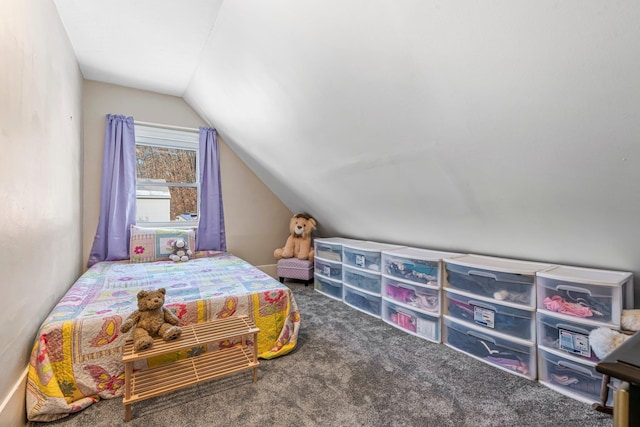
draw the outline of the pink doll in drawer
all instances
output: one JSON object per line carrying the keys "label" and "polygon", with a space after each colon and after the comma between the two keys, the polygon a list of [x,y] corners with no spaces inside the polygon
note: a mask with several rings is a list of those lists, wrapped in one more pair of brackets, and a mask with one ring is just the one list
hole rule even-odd
{"label": "pink doll in drawer", "polygon": [[401,287],[391,286],[387,286],[387,295],[393,299],[397,301],[404,302],[406,303],[412,301],[415,297],[415,293],[413,290]]}

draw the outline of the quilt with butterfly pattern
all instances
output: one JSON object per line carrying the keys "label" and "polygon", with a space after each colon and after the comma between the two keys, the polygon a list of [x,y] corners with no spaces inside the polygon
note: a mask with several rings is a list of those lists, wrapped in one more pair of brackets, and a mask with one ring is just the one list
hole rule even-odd
{"label": "quilt with butterfly pattern", "polygon": [[[124,366],[121,360],[123,344],[129,335],[120,332],[120,326],[130,313],[137,309],[137,294],[139,290],[164,287],[167,291],[165,306],[173,311],[184,325],[237,315],[250,315],[260,330],[257,336],[258,357],[268,359],[287,354],[295,348],[300,324],[300,315],[293,295],[290,289],[245,261],[227,252],[208,252],[186,262],[161,261],[148,263],[130,263],[126,261],[100,262],[88,269],[75,283],[53,309],[40,328],[31,354],[28,371],[26,401],[28,419],[32,421],[52,421],[81,410],[102,398],[122,397],[124,384]],[[139,362],[133,369],[150,367],[195,355],[214,348],[200,348]],[[212,345],[217,348],[238,344],[233,342],[222,342]]]}

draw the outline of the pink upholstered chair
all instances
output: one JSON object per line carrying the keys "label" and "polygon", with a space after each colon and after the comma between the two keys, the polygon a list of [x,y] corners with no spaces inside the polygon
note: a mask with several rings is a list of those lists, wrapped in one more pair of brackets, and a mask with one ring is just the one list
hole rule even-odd
{"label": "pink upholstered chair", "polygon": [[305,286],[313,282],[314,268],[313,262],[306,260],[302,260],[295,258],[284,258],[277,261],[277,274],[281,283],[284,283],[285,278],[301,280],[305,282]]}

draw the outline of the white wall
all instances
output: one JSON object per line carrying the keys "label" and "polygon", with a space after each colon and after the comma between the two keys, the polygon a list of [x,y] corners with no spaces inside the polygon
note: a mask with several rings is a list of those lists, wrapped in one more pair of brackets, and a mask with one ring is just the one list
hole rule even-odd
{"label": "white wall", "polygon": [[640,178],[640,25],[640,1],[603,2],[599,0],[537,1],[413,0],[391,1],[302,1],[272,0],[259,2],[225,1],[185,97],[202,116],[215,123],[226,141],[292,211],[307,210],[317,217],[322,235],[338,235],[438,249],[633,271],[640,283],[640,198],[636,189]]}
{"label": "white wall", "polygon": [[19,383],[14,402],[22,398],[22,406],[7,400],[24,372],[38,327],[53,306],[81,272],[82,222],[81,210],[82,152],[82,78],[72,49],[53,3],[34,0],[3,0],[0,4],[0,145],[0,221],[4,245],[0,261],[3,307],[0,311],[0,383],[0,403],[7,402],[7,407],[0,417],[5,425],[18,425],[25,419],[23,383]]}

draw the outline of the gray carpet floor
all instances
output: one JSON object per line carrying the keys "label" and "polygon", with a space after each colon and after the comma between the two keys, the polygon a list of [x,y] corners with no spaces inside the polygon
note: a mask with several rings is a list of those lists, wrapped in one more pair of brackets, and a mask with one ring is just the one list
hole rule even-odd
{"label": "gray carpet floor", "polygon": [[424,427],[501,426],[536,427],[543,426],[596,427],[613,425],[611,416],[593,410],[590,405],[571,399],[540,384],[500,370],[441,344],[432,343],[403,332],[385,323],[314,291],[312,286],[294,282],[286,282],[293,290],[302,318],[299,342],[295,352],[272,360],[261,360],[257,383],[253,383],[251,371],[201,384],[167,395],[134,404],[132,422],[125,423],[121,398],[101,401],[78,413],[46,425],[53,426],[212,426],[416,426]]}

